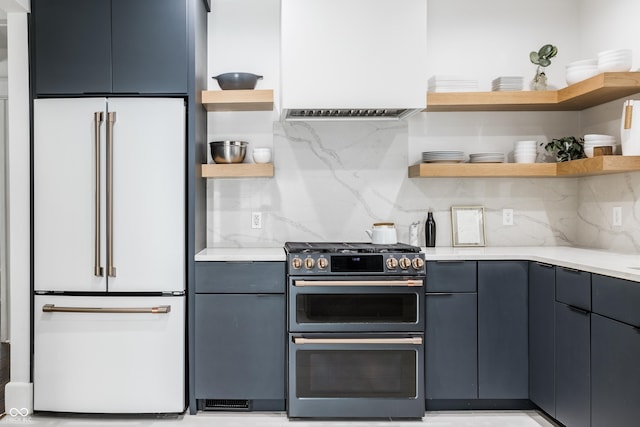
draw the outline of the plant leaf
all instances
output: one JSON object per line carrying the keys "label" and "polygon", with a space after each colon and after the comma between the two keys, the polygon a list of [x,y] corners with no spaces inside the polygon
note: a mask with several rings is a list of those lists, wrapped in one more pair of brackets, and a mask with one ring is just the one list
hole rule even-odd
{"label": "plant leaf", "polygon": [[530,54],[530,61],[534,64],[539,64],[539,56],[537,52],[533,51]]}
{"label": "plant leaf", "polygon": [[553,49],[553,47],[551,44],[547,44],[543,46],[542,46],[539,51],[538,53],[539,57],[544,58],[548,57],[548,55],[552,53]]}
{"label": "plant leaf", "polygon": [[545,58],[540,58],[539,61],[539,65],[543,67],[546,67],[550,65],[551,63],[551,61],[549,59]]}

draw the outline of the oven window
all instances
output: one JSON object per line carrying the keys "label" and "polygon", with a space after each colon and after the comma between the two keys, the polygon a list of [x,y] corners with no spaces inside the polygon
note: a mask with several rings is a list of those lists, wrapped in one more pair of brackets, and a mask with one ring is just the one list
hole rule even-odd
{"label": "oven window", "polygon": [[418,296],[414,293],[407,294],[297,294],[296,299],[296,319],[298,324],[309,323],[416,323],[418,319]]}
{"label": "oven window", "polygon": [[298,350],[296,354],[296,373],[297,397],[304,398],[349,398],[372,397],[397,398],[415,398],[417,391],[417,375],[416,352],[412,350]]}

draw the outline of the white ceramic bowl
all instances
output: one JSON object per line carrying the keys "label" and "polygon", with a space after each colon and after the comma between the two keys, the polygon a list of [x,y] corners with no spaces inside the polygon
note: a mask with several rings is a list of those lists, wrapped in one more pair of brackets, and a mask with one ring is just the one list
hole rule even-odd
{"label": "white ceramic bowl", "polygon": [[267,163],[271,162],[272,158],[272,152],[270,148],[254,148],[252,152],[253,159],[255,163]]}
{"label": "white ceramic bowl", "polygon": [[608,140],[615,140],[615,136],[611,135],[601,134],[585,134],[584,137],[584,141],[587,142],[595,140],[597,141]]}
{"label": "white ceramic bowl", "polygon": [[597,66],[592,67],[587,67],[578,69],[570,70],[568,69],[566,73],[566,78],[567,84],[571,85],[594,76],[599,73]]}
{"label": "white ceramic bowl", "polygon": [[589,66],[593,66],[597,65],[599,59],[595,58],[589,58],[591,59],[587,59],[575,61],[567,65],[567,68],[587,65]]}
{"label": "white ceramic bowl", "polygon": [[608,50],[597,53],[598,59],[603,58],[622,56],[628,57],[632,56],[632,50],[630,49],[616,49],[612,50]]}
{"label": "white ceramic bowl", "polygon": [[518,148],[523,147],[534,147],[537,145],[537,141],[528,141],[522,140],[524,141],[518,141],[514,142],[514,147]]}
{"label": "white ceramic bowl", "polygon": [[625,72],[630,70],[632,66],[632,62],[630,58],[629,60],[609,61],[598,63],[598,68],[599,72]]}
{"label": "white ceramic bowl", "polygon": [[537,155],[535,154],[530,154],[526,155],[524,154],[520,155],[514,154],[514,162],[517,163],[535,163],[536,161]]}

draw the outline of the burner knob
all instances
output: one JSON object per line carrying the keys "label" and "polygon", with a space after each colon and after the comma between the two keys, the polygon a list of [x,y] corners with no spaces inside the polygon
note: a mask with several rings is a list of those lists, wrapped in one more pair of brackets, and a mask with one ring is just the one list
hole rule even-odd
{"label": "burner knob", "polygon": [[402,257],[399,262],[400,267],[404,270],[408,269],[411,265],[411,260],[405,257]]}
{"label": "burner knob", "polygon": [[306,258],[304,262],[305,268],[307,269],[311,269],[314,267],[315,263],[314,259],[312,258]]}
{"label": "burner knob", "polygon": [[318,268],[322,270],[327,268],[328,266],[328,260],[325,258],[319,258],[317,264]]}
{"label": "burner knob", "polygon": [[292,268],[296,270],[301,268],[302,266],[302,260],[299,258],[293,258],[291,262]]}
{"label": "burner knob", "polygon": [[393,257],[389,257],[386,261],[386,265],[388,269],[393,270],[397,268],[398,266],[398,260]]}
{"label": "burner knob", "polygon": [[412,265],[415,270],[421,270],[424,266],[424,260],[421,258],[414,258],[412,262]]}

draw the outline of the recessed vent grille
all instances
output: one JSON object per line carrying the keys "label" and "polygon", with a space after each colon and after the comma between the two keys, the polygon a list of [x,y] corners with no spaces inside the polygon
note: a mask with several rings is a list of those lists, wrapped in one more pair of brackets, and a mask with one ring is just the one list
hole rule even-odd
{"label": "recessed vent grille", "polygon": [[204,410],[207,411],[223,410],[227,411],[231,410],[240,411],[249,411],[251,408],[251,401],[247,400],[227,399],[207,399],[205,401]]}
{"label": "recessed vent grille", "polygon": [[416,112],[416,110],[410,109],[290,109],[286,111],[285,120],[346,120],[350,119],[375,120],[397,120],[402,119]]}

